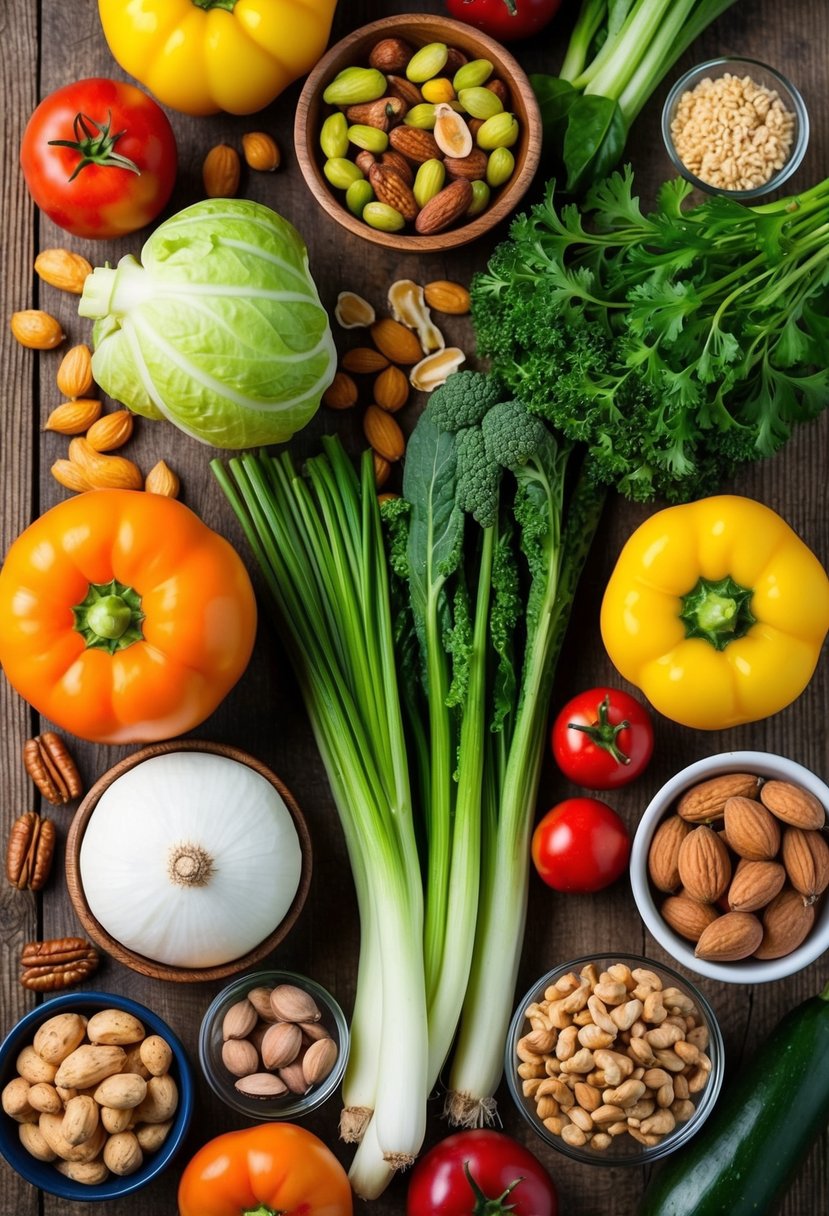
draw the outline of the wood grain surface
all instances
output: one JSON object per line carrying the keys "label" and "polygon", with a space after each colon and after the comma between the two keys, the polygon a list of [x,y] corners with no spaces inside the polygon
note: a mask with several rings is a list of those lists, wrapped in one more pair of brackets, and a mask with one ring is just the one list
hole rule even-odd
{"label": "wood grain surface", "polygon": [[[348,1012],[353,1001],[358,932],[355,898],[335,811],[287,660],[264,614],[254,658],[244,679],[196,735],[248,750],[275,770],[295,795],[308,820],[315,850],[312,888],[297,927],[267,962],[307,974],[329,988]],[[36,213],[24,189],[16,158],[24,125],[37,101],[58,86],[85,75],[123,76],[108,53],[91,0],[6,0],[0,8],[2,119],[0,296],[4,319],[15,309],[39,305],[59,316],[72,343],[89,339],[89,326],[76,317],[76,300],[38,283],[31,268],[37,249],[66,246],[100,264],[141,248],[143,234],[99,245],[70,238]],[[423,257],[375,247],[333,224],[311,197],[298,169],[291,139],[299,83],[259,116],[194,119],[172,114],[180,155],[178,186],[170,211],[200,199],[202,158],[216,142],[239,144],[244,131],[266,129],[280,141],[285,165],[276,175],[243,171],[241,193],[276,208],[301,228],[324,302],[331,312],[339,290],[354,289],[382,307],[388,285],[399,277],[467,279],[483,265],[498,233],[463,250]],[[790,188],[804,187],[829,174],[829,110],[825,103],[829,42],[829,7],[824,0],[738,0],[672,72],[719,53],[745,54],[779,67],[801,87],[813,122],[810,150]],[[65,454],[66,440],[39,430],[60,397],[54,384],[60,353],[35,355],[16,346],[2,321],[0,481],[2,550],[30,520],[65,496],[48,473],[52,461]],[[660,718],[657,722],[657,755],[645,778],[615,801],[631,828],[658,785],[686,763],[724,749],[753,748],[782,753],[826,776],[829,683],[825,659],[803,697],[768,721],[720,733],[693,733]],[[594,897],[560,897],[533,881],[519,981],[521,993],[546,969],[587,952],[637,951],[664,958],[639,921],[626,881]],[[829,517],[826,497],[829,417],[802,429],[783,454],[743,472],[730,489],[756,497],[782,513],[825,563],[829,563]],[[554,707],[579,688],[615,678],[599,640],[598,612],[602,590],[622,542],[649,510],[613,500],[609,506],[581,585],[554,693]],[[29,939],[78,932],[61,872],[70,809],[56,811],[61,842],[53,877],[41,897],[0,889],[0,997],[5,1031],[33,1001],[16,982],[20,944]],[[820,989],[828,978],[825,959],[786,981],[753,988],[701,981],[723,1029],[730,1075],[787,1009]],[[566,1216],[634,1216],[646,1178],[643,1169],[577,1166],[543,1144],[525,1127],[502,1089],[503,1127],[529,1145],[553,1172]],[[233,517],[208,470],[209,451],[167,425],[139,420],[128,453],[146,471],[163,457],[181,477],[184,501],[246,553]],[[163,984],[106,959],[93,987],[139,999],[169,1021],[197,1062],[196,1043],[201,1015],[221,985]],[[45,724],[0,680],[1,840],[15,816],[38,805],[19,760],[22,741]],[[212,1135],[244,1124],[216,1100],[200,1077],[196,1117],[179,1163],[139,1195],[107,1205],[108,1216],[160,1216],[174,1213],[177,1178],[189,1154]],[[659,113],[670,79],[653,96],[632,132],[628,150],[645,198],[671,170],[659,136]],[[810,1155],[782,1210],[784,1216],[825,1216],[829,1208],[826,1136]],[[48,1195],[40,1196],[3,1163],[0,1169],[1,1216],[61,1216],[70,1206]],[[337,39],[367,21],[413,8],[438,13],[438,0],[411,6],[400,0],[342,0],[332,36]],[[528,45],[513,48],[526,70],[557,69],[576,4],[573,0],[553,28]],[[321,431],[339,429],[356,452],[362,442],[358,416],[321,413],[297,441],[298,450],[313,451]],[[76,744],[76,755],[87,787],[130,749]],[[354,1210],[376,1216],[402,1216],[405,1205],[406,1178],[399,1178],[381,1200]],[[350,1154],[336,1140],[337,1111],[332,1103],[307,1122],[347,1162]],[[570,792],[566,782],[546,767],[539,810]],[[472,353],[473,340],[468,318],[448,318],[447,339]],[[430,1106],[429,1143],[446,1134],[437,1095]],[[99,1204],[73,1204],[76,1215],[100,1216]],[[403,412],[409,427],[420,402]]]}

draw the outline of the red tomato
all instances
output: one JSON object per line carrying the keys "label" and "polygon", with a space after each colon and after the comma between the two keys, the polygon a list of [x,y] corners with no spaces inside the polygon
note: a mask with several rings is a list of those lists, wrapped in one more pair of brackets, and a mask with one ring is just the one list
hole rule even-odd
{"label": "red tomato", "polygon": [[532,840],[532,857],[538,874],[546,884],[556,890],[568,893],[591,893],[606,887],[617,879],[626,868],[630,849],[630,839],[623,821],[608,805],[595,799],[581,797],[566,800],[550,810],[537,825]]}
{"label": "red tomato", "polygon": [[525,38],[534,35],[550,21],[560,7],[560,0],[446,0],[446,9],[450,16],[462,20],[501,41],[507,41]]}
{"label": "red tomato", "polygon": [[175,139],[168,119],[157,103],[133,85],[102,78],[88,78],[63,87],[46,97],[34,111],[24,132],[20,156],[23,173],[32,199],[57,225],[79,237],[110,238],[133,232],[154,220],[168,201],[175,181],[177,160]]}
{"label": "red tomato", "polygon": [[551,744],[556,763],[568,779],[585,788],[603,790],[617,788],[635,780],[647,767],[653,751],[653,729],[649,715],[639,702],[625,692],[599,686],[580,694],[569,701],[557,716],[552,729]]}
{"label": "red tomato", "polygon": [[502,1213],[514,1216],[557,1216],[558,1206],[556,1190],[548,1173],[530,1151],[505,1135],[490,1130],[476,1130],[453,1135],[440,1142],[420,1160],[413,1170],[407,1196],[407,1216],[472,1216],[477,1211],[492,1216]]}

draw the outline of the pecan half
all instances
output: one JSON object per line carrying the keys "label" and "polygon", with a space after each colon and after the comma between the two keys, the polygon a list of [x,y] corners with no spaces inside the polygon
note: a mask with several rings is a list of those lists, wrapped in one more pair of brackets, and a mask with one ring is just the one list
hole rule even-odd
{"label": "pecan half", "polygon": [[97,969],[99,962],[98,951],[85,938],[67,937],[27,943],[21,953],[22,973],[19,980],[23,987],[37,991],[48,992],[60,990],[84,981]]}
{"label": "pecan half", "polygon": [[19,890],[28,889],[38,892],[44,885],[50,872],[55,846],[55,826],[52,821],[30,811],[20,816],[12,826],[7,846],[6,863],[7,876],[11,884]]}
{"label": "pecan half", "polygon": [[81,796],[82,784],[77,767],[62,738],[54,732],[47,731],[24,743],[23,758],[26,771],[44,798],[54,805],[62,805]]}

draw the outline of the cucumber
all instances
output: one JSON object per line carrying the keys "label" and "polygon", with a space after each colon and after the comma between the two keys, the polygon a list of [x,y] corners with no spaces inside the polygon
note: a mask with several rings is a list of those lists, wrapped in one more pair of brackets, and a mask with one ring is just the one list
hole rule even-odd
{"label": "cucumber", "polygon": [[722,1094],[712,1115],[686,1148],[678,1150],[655,1172],[637,1216],[770,1216],[778,1207],[808,1151],[829,1120],[829,984],[819,996],[812,997],[790,1011],[763,1042],[732,1085]]}

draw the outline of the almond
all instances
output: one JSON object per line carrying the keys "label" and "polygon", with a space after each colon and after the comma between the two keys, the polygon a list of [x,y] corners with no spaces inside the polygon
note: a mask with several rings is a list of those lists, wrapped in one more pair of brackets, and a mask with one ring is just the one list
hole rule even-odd
{"label": "almond", "polygon": [[241,165],[239,156],[235,149],[225,144],[220,144],[213,147],[208,153],[203,163],[202,174],[205,193],[208,198],[227,198],[235,196],[238,190],[241,171]]}
{"label": "almond", "polygon": [[409,397],[410,387],[406,375],[397,366],[391,365],[381,372],[374,381],[374,402],[388,412],[394,413],[405,405]]}
{"label": "almond", "polygon": [[462,285],[451,281],[443,280],[437,280],[427,284],[424,288],[425,299],[428,306],[438,312],[451,315],[463,315],[468,313],[470,309],[470,298],[469,291]]}
{"label": "almond", "polygon": [[404,365],[415,364],[421,360],[423,353],[420,343],[416,335],[404,325],[389,318],[382,318],[371,326],[371,336],[377,347],[391,362]]}
{"label": "almond", "polygon": [[268,1027],[262,1039],[261,1048],[262,1061],[266,1069],[271,1070],[282,1068],[292,1063],[297,1057],[300,1051],[302,1042],[302,1032],[299,1026],[292,1022],[278,1022]]}
{"label": "almond", "polygon": [[143,489],[143,477],[139,468],[131,461],[122,457],[105,455],[96,451],[86,439],[79,437],[71,440],[69,447],[69,460],[76,464],[80,472],[86,479],[91,489],[112,488],[139,490]]}
{"label": "almond", "polygon": [[726,847],[713,830],[706,826],[697,826],[681,841],[678,858],[678,868],[681,881],[690,896],[703,902],[714,903],[727,889],[731,876],[731,864]]}
{"label": "almond", "polygon": [[389,366],[389,360],[380,352],[368,347],[357,347],[347,352],[342,359],[342,366],[346,371],[356,374],[370,374],[381,371]]}
{"label": "almond", "polygon": [[412,186],[414,183],[414,173],[410,164],[400,153],[391,149],[382,153],[380,159],[380,164],[384,167],[390,168],[397,172],[407,185]]}
{"label": "almond", "polygon": [[222,1026],[222,1037],[224,1041],[235,1039],[246,1039],[256,1025],[258,1016],[256,1010],[248,1000],[245,998],[236,1002],[227,1009],[223,1017]]}
{"label": "almond", "polygon": [[785,956],[802,944],[812,928],[815,917],[814,905],[805,903],[801,893],[787,886],[773,899],[764,912],[762,924],[762,939],[753,953],[760,960],[771,960]]}
{"label": "almond", "polygon": [[757,917],[750,913],[740,912],[730,912],[716,918],[702,933],[695,948],[695,956],[708,960],[721,962],[734,961],[748,957],[755,952],[763,938],[763,927]]}
{"label": "almond", "polygon": [[122,1073],[108,1077],[95,1088],[94,1099],[100,1105],[109,1107],[113,1109],[132,1109],[136,1107],[144,1100],[147,1090],[147,1081],[138,1074]]}
{"label": "almond", "polygon": [[47,350],[57,347],[66,339],[58,319],[43,311],[30,309],[16,312],[11,316],[10,325],[13,336],[20,344],[30,349]]}
{"label": "almond", "polygon": [[371,102],[354,104],[346,109],[346,116],[349,123],[370,126],[382,131],[387,132],[393,124],[401,120],[407,111],[408,105],[404,100],[396,96],[387,96]]}
{"label": "almond", "polygon": [[97,420],[89,429],[86,435],[87,442],[98,452],[106,452],[114,450],[124,445],[132,435],[134,426],[134,415],[128,410],[124,409],[105,415]]}
{"label": "almond", "polygon": [[377,159],[374,153],[366,149],[362,149],[355,157],[355,163],[365,177],[368,177],[371,168],[377,164]]}
{"label": "almond", "polygon": [[255,1046],[248,1040],[231,1039],[223,1043],[221,1055],[224,1066],[231,1074],[237,1077],[242,1077],[255,1073],[260,1066],[259,1054]]}
{"label": "almond", "polygon": [[392,129],[389,138],[392,148],[411,161],[419,164],[432,159],[439,159],[442,153],[433,135],[428,130],[405,126],[399,126]]}
{"label": "almond", "polygon": [[45,282],[58,289],[78,295],[82,294],[86,277],[92,273],[92,267],[88,260],[79,254],[63,249],[48,249],[41,252],[36,258],[34,268],[39,277]]}
{"label": "almond", "polygon": [[373,462],[375,485],[377,489],[381,489],[386,483],[391,475],[392,464],[374,450],[373,454]]}
{"label": "almond", "polygon": [[785,881],[786,873],[782,865],[772,860],[740,860],[727,893],[728,908],[733,911],[755,912],[764,907],[779,893]]}
{"label": "almond", "polygon": [[388,88],[391,95],[400,99],[409,107],[419,104],[423,101],[423,96],[418,86],[404,77],[394,74],[387,74],[387,80]]}
{"label": "almond", "polygon": [[417,216],[414,229],[421,235],[429,235],[440,232],[459,220],[467,211],[472,201],[473,193],[471,184],[468,180],[461,178],[452,182],[427,202]]}
{"label": "almond", "polygon": [[295,985],[283,984],[277,986],[271,991],[270,1000],[272,1009],[277,1018],[283,1021],[296,1023],[311,1022],[315,1023],[322,1020],[322,1014],[313,997],[303,989]]}
{"label": "almond", "polygon": [[34,1036],[33,1045],[38,1055],[49,1064],[58,1065],[81,1044],[85,1036],[87,1024],[86,1019],[78,1014],[69,1012],[56,1015],[41,1024]]}
{"label": "almond", "polygon": [[394,462],[401,459],[405,450],[405,439],[399,425],[390,414],[373,403],[366,410],[363,421],[364,434],[369,445],[376,453],[387,461]]}
{"label": "almond", "polygon": [[320,1083],[329,1075],[335,1064],[338,1056],[338,1049],[336,1043],[330,1038],[326,1037],[313,1042],[302,1057],[302,1068],[304,1079],[309,1087]]}
{"label": "almond", "polygon": [[780,847],[780,829],[773,816],[760,802],[741,796],[734,796],[726,801],[724,809],[725,830],[729,847],[746,860],[769,860],[775,857]]}
{"label": "almond", "polygon": [[395,209],[407,220],[413,221],[418,213],[418,206],[411,188],[392,167],[373,164],[369,170],[368,178],[378,200]]}
{"label": "almond", "polygon": [[776,817],[791,826],[803,829],[819,829],[826,826],[826,814],[823,805],[813,794],[790,783],[776,780],[771,780],[764,783],[760,793],[761,801]]}
{"label": "almond", "polygon": [[785,870],[793,887],[811,904],[829,885],[829,846],[821,833],[817,831],[807,831],[790,827],[785,830],[783,838],[782,855]]}
{"label": "almond", "polygon": [[350,409],[356,404],[358,397],[357,387],[353,379],[346,372],[338,371],[335,375],[333,380],[323,394],[322,399],[323,404],[331,409],[338,410]]}
{"label": "almond", "polygon": [[486,175],[488,158],[483,150],[475,148],[464,157],[457,157],[447,156],[444,161],[446,173],[451,178],[463,178],[470,181],[483,179]]}
{"label": "almond", "polygon": [[93,386],[93,379],[91,363],[91,353],[88,346],[81,344],[70,349],[65,355],[57,372],[56,379],[58,389],[66,398],[87,398]]}
{"label": "almond", "polygon": [[266,172],[273,172],[280,166],[281,158],[279,147],[273,138],[265,132],[258,131],[246,133],[242,136],[243,153],[248,167],[255,171]]}
{"label": "almond", "polygon": [[146,476],[144,486],[146,492],[172,498],[177,498],[180,490],[180,480],[177,474],[169,468],[165,461],[161,460],[156,463]]}
{"label": "almond", "polygon": [[679,850],[682,842],[691,830],[690,825],[678,816],[674,814],[660,824],[653,836],[648,855],[648,869],[651,881],[658,890],[665,892],[674,892],[680,885],[680,880],[678,864]]}
{"label": "almond", "polygon": [[691,941],[696,942],[708,926],[720,916],[717,910],[712,904],[704,904],[683,894],[669,896],[662,904],[660,910],[662,917],[670,927],[681,936]]}
{"label": "almond", "polygon": [[377,69],[384,73],[395,73],[403,71],[414,53],[412,46],[401,38],[392,37],[381,39],[372,47],[368,60],[369,66]]}
{"label": "almond", "polygon": [[67,459],[59,459],[53,463],[50,470],[52,475],[59,484],[73,492],[78,493],[90,490],[92,486],[85,474],[77,464]]}
{"label": "almond", "polygon": [[126,1054],[121,1047],[105,1045],[82,1045],[63,1060],[54,1078],[54,1085],[69,1088],[85,1089],[98,1084],[108,1076],[121,1071],[126,1059]]}
{"label": "almond", "polygon": [[760,783],[757,777],[749,774],[735,773],[721,775],[696,785],[684,793],[677,806],[677,813],[684,819],[693,823],[706,823],[723,817],[725,802],[731,797],[739,796],[756,799]]}
{"label": "almond", "polygon": [[289,1089],[281,1078],[269,1072],[250,1074],[240,1079],[235,1082],[235,1089],[244,1096],[266,1099],[283,1096]]}

